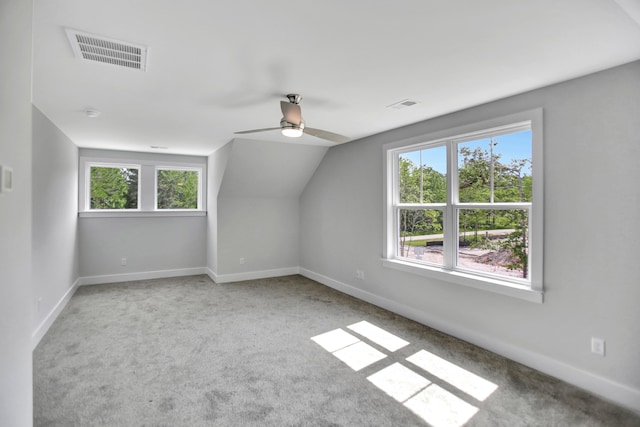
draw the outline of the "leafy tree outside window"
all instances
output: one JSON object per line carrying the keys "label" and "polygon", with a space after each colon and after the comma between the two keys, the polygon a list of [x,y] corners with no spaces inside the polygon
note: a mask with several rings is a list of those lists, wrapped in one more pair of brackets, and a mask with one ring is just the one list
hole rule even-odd
{"label": "leafy tree outside window", "polygon": [[191,169],[173,169],[157,168],[156,187],[157,209],[198,209],[199,189],[199,171]]}
{"label": "leafy tree outside window", "polygon": [[139,175],[139,168],[132,166],[120,166],[92,165],[90,168],[90,209],[103,210],[111,210],[138,209]]}

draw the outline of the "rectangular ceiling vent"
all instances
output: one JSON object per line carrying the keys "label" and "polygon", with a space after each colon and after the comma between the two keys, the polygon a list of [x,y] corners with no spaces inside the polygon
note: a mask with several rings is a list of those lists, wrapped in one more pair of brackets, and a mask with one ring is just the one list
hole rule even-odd
{"label": "rectangular ceiling vent", "polygon": [[65,29],[75,55],[78,59],[97,62],[144,71],[146,70],[147,48],[146,46],[121,41],[81,32],[70,29]]}
{"label": "rectangular ceiling vent", "polygon": [[385,108],[401,109],[413,106],[417,104],[419,102],[409,99],[404,99],[406,100],[399,101],[390,105],[389,105]]}

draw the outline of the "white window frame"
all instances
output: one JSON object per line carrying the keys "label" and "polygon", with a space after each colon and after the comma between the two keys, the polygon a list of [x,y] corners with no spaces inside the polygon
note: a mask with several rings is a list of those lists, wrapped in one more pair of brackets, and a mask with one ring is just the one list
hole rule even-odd
{"label": "white window frame", "polygon": [[[154,170],[154,210],[162,212],[169,212],[173,211],[180,212],[190,212],[202,210],[203,190],[203,184],[202,167],[190,167],[170,166],[164,165],[162,166],[156,166]],[[197,172],[198,176],[198,185],[197,208],[193,209],[162,209],[158,208],[158,172],[161,170],[167,170],[188,171]]]}
{"label": "white window frame", "polygon": [[[141,210],[141,193],[142,171],[141,164],[114,162],[92,161],[88,161],[85,163],[84,184],[84,205],[83,210],[89,212],[135,212]],[[118,169],[123,168],[134,169],[138,170],[137,208],[133,209],[91,209],[91,167],[117,168]]]}
{"label": "white window frame", "polygon": [[[384,205],[383,265],[386,267],[475,288],[539,303],[543,302],[543,134],[543,109],[536,109],[415,137],[383,145],[384,157],[384,173],[385,179]],[[398,241],[398,219],[397,210],[400,203],[394,199],[399,194],[398,179],[398,158],[401,153],[429,147],[449,144],[453,148],[464,139],[469,140],[477,139],[487,134],[516,131],[518,127],[530,127],[532,134],[532,203],[459,203],[457,196],[457,174],[450,171],[457,171],[457,149],[448,148],[447,153],[447,203],[440,206],[445,212],[444,218],[445,240],[449,238],[449,244],[445,244],[445,266],[440,266],[412,261],[397,255]],[[529,213],[529,280],[506,278],[489,275],[456,266],[457,248],[457,212],[460,208],[469,209],[527,209]],[[419,205],[420,208],[434,208],[439,204]],[[401,207],[410,206],[419,207],[405,204]]]}
{"label": "white window frame", "polygon": [[[78,214],[80,218],[103,217],[143,217],[166,216],[206,216],[207,172],[206,161],[201,162],[183,162],[171,159],[164,160],[157,155],[146,156],[145,153],[133,153],[128,157],[126,152],[117,152],[118,157],[106,156],[102,157],[93,153],[80,157],[79,166],[79,183]],[[107,210],[103,209],[90,209],[90,167],[95,165],[113,167],[137,167],[139,171],[138,192],[138,209]],[[198,171],[198,209],[157,209],[157,168],[177,170],[181,169]]]}

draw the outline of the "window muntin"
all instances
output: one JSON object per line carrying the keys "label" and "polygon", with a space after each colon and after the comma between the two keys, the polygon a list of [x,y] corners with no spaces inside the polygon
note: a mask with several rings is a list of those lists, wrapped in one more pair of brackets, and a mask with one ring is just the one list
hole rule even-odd
{"label": "window muntin", "polygon": [[156,167],[156,184],[155,188],[156,200],[155,208],[159,210],[196,210],[200,209],[201,197],[201,169],[193,168]]}
{"label": "window muntin", "polygon": [[[425,268],[435,267],[434,273],[459,272],[464,274],[449,277],[456,282],[473,285],[474,278],[489,285],[496,284],[513,286],[519,289],[542,290],[541,264],[542,246],[541,213],[541,176],[534,175],[533,159],[535,154],[538,166],[536,174],[541,172],[541,115],[537,111],[527,114],[537,120],[522,120],[523,112],[512,124],[500,119],[490,122],[496,127],[483,129],[478,125],[464,127],[465,132],[423,143],[395,144],[393,148],[387,149],[389,177],[387,227],[393,227],[387,234],[388,243],[386,259],[402,261],[398,268],[405,269],[412,265]],[[443,234],[442,258],[436,260],[423,256],[436,245],[431,243],[415,251],[417,236],[431,242],[436,233],[417,235],[401,222],[408,211],[439,210],[443,215]],[[433,183],[446,182],[446,197],[424,197],[434,193]],[[425,180],[426,170],[440,172],[438,179]],[[476,253],[471,258],[468,247],[472,244]],[[533,203],[535,191],[538,195],[535,208]],[[439,154],[437,149],[444,149],[445,155]]]}
{"label": "window muntin", "polygon": [[87,167],[88,171],[87,176],[88,183],[87,187],[89,192],[87,199],[87,210],[135,210],[139,209],[140,179],[140,165],[113,164],[89,163]]}

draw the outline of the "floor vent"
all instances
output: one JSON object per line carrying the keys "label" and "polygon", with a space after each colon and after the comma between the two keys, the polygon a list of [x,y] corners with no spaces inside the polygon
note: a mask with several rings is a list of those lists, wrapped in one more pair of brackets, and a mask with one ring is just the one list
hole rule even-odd
{"label": "floor vent", "polygon": [[81,32],[75,30],[67,29],[66,32],[75,55],[78,59],[97,62],[133,69],[146,71],[147,47],[139,45]]}

